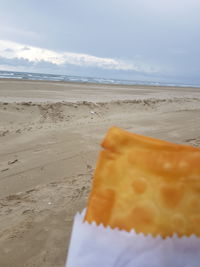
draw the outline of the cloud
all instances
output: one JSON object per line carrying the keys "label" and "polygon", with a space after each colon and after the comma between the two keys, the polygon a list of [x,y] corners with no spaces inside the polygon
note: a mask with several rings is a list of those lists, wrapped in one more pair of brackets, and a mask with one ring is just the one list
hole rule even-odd
{"label": "cloud", "polygon": [[9,48],[7,48],[3,50],[5,51],[3,52],[14,52],[13,49]]}
{"label": "cloud", "polygon": [[26,46],[21,49],[22,51],[26,51],[30,50],[30,48]]}
{"label": "cloud", "polygon": [[26,45],[10,41],[0,40],[0,54],[2,58],[7,59],[10,63],[9,59],[13,59],[15,61],[19,60],[20,64],[25,64],[25,62],[30,62],[28,63],[34,65],[40,62],[44,62],[49,63],[52,65],[56,65],[60,67],[64,67],[67,65],[73,65],[79,67],[91,67],[110,70],[132,71],[136,72],[153,73],[158,72],[158,68],[149,65],[136,62],[129,62],[124,60],[105,57],[98,57],[91,55],[79,53],[63,52],[59,52],[51,50],[33,46]]}

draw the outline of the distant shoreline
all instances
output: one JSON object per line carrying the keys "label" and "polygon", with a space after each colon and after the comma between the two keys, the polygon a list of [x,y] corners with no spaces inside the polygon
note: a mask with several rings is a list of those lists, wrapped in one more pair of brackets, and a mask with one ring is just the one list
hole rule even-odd
{"label": "distant shoreline", "polygon": [[183,89],[192,89],[190,88],[196,89],[200,89],[200,85],[196,86],[185,85],[156,85],[138,84],[119,84],[103,83],[87,82],[69,81],[60,81],[54,80],[56,81],[48,80],[40,80],[28,79],[10,78],[0,78],[0,82],[3,81],[13,82],[17,82],[39,83],[48,83],[59,84],[57,83],[64,84],[72,84],[72,85],[76,84],[81,86],[82,85],[89,85],[102,86],[121,87],[126,87],[131,88],[129,87],[138,88],[144,88],[171,89],[175,88],[178,89],[178,88]]}
{"label": "distant shoreline", "polygon": [[69,83],[92,84],[112,85],[129,86],[147,86],[160,87],[193,88],[200,88],[200,84],[188,84],[174,82],[170,82],[148,81],[144,81],[140,80],[140,81],[124,79],[110,78],[104,78],[80,76],[72,75],[51,74],[39,73],[26,72],[6,71],[1,71],[0,69],[0,80],[4,79],[8,80],[29,81],[39,81],[56,82]]}

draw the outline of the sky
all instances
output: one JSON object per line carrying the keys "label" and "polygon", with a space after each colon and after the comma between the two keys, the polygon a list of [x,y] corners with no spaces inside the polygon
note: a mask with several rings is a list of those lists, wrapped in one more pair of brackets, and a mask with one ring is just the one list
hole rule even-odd
{"label": "sky", "polygon": [[0,70],[10,70],[62,74],[70,75],[126,79],[137,81],[154,81],[171,83],[200,84],[200,0],[194,0],[66,0],[0,0]]}

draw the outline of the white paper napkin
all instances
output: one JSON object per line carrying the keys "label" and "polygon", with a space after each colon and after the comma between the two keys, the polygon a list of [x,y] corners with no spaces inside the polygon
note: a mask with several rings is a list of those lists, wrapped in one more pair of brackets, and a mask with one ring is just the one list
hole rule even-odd
{"label": "white paper napkin", "polygon": [[200,239],[195,236],[179,238],[175,235],[169,238],[163,239],[159,236],[154,239],[151,235],[145,236],[142,234],[137,234],[133,231],[129,232],[113,229],[103,227],[102,225],[98,226],[94,223],[93,224],[83,223],[84,211],[82,213],[75,216],[71,239],[66,267],[200,267]]}

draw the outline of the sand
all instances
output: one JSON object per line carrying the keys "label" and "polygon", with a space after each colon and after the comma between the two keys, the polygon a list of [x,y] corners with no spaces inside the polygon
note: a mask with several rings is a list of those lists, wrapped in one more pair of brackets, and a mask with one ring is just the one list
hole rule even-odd
{"label": "sand", "polygon": [[104,85],[54,82],[50,82],[7,80],[0,80],[0,252],[0,267],[30,267],[34,266],[53,267],[63,267],[66,258],[74,213],[84,208],[90,188],[91,179],[99,149],[99,145],[106,131],[110,126],[115,125],[136,133],[150,136],[178,143],[200,146],[200,89],[189,88],[156,87],[138,86]]}

